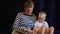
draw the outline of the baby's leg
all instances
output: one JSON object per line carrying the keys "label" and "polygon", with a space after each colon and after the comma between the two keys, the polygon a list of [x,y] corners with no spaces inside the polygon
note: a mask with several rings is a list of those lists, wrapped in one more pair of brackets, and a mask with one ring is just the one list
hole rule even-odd
{"label": "baby's leg", "polygon": [[54,27],[51,27],[46,30],[46,34],[53,34],[54,32]]}
{"label": "baby's leg", "polygon": [[44,25],[40,28],[39,32],[40,30],[40,34],[44,34],[45,32],[45,26]]}

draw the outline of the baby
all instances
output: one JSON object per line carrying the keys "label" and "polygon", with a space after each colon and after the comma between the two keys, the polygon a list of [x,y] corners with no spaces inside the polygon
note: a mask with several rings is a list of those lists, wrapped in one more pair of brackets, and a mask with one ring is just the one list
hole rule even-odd
{"label": "baby", "polygon": [[48,23],[45,21],[46,17],[46,13],[44,11],[40,11],[38,15],[38,20],[35,22],[35,26],[33,30],[33,34],[53,34],[54,30],[54,27],[50,27],[50,29]]}

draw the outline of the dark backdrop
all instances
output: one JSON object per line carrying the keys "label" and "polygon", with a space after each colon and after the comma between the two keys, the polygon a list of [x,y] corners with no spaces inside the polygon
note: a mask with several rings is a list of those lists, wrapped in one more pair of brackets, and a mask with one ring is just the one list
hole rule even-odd
{"label": "dark backdrop", "polygon": [[[26,0],[0,0],[0,33],[4,34],[7,33],[5,34],[10,34],[12,30],[12,25],[14,21],[15,17],[17,13],[23,10],[22,7],[24,3]],[[60,17],[60,9],[59,11],[60,7],[59,4],[60,2],[57,0],[33,0],[35,4],[34,11],[33,13],[37,16],[38,12],[41,10],[45,10],[45,11],[47,14],[47,19],[46,19],[48,23],[50,26],[54,26],[56,30],[57,29],[60,29],[60,19],[59,21]]]}

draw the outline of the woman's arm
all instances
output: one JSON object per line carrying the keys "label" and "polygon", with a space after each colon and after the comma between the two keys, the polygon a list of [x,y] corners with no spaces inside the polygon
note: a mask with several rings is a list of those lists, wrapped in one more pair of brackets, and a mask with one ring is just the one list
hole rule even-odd
{"label": "woman's arm", "polygon": [[[26,27],[25,28],[22,24],[23,20],[22,21],[22,16],[21,15],[23,14],[18,13],[15,20],[13,25],[13,29],[17,30],[18,31],[25,31]],[[21,25],[22,25],[22,26],[21,27]]]}

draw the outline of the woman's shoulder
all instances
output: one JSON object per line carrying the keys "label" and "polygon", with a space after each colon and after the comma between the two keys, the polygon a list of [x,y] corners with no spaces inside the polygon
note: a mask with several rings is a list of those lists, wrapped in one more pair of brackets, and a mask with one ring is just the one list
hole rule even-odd
{"label": "woman's shoulder", "polygon": [[16,15],[23,15],[23,13],[19,13]]}

